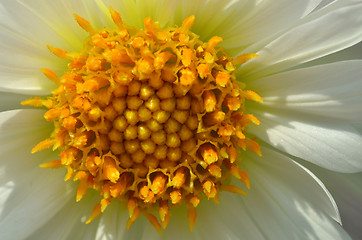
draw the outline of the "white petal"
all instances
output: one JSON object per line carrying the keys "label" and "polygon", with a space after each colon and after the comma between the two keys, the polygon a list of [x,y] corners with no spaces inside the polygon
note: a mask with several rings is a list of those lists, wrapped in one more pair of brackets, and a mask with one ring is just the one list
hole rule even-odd
{"label": "white petal", "polygon": [[[49,126],[42,118],[43,111],[33,110],[19,110],[0,113],[0,145],[1,143],[0,155],[1,169],[0,167],[1,202],[0,209],[1,213],[0,218],[0,231],[2,234],[2,239],[23,239],[29,235],[44,224],[61,209],[65,202],[70,196],[70,188],[63,181],[65,171],[45,169],[38,168],[40,163],[53,160],[56,155],[48,151],[32,155],[30,153],[31,149],[49,133],[47,129]],[[3,191],[7,193],[3,197]]]}
{"label": "white petal", "polygon": [[263,97],[265,104],[277,108],[286,109],[346,120],[362,121],[362,60],[340,62],[294,70],[255,80],[248,84],[248,88],[252,89],[257,92]]}
{"label": "white petal", "polygon": [[[228,17],[226,21],[222,22],[219,28],[215,28],[214,34],[224,38],[223,46],[228,49],[238,48],[240,52],[240,47],[245,47],[258,42],[274,38],[279,34],[293,25],[300,19],[311,12],[321,1],[319,0],[312,0],[308,1],[304,0],[297,0],[293,1],[283,0],[265,0],[257,4],[253,1],[255,5],[247,8],[240,3],[245,1],[236,1],[234,5],[231,8],[235,18]],[[247,9],[247,12],[240,12],[243,10]],[[229,17],[230,13],[226,13]],[[240,10],[238,7],[240,4]]]}
{"label": "white petal", "polygon": [[361,225],[362,219],[362,189],[361,185],[362,181],[362,173],[354,174],[346,174],[333,172],[316,166],[309,163],[308,167],[324,182],[326,186],[330,191],[336,201],[341,215],[343,228],[348,232],[353,239],[362,239]]}
{"label": "white petal", "polygon": [[252,46],[244,51],[247,52],[253,52],[258,51],[259,57],[245,64],[241,68],[241,73],[244,78],[253,79],[286,69],[299,64],[315,59],[351,46],[362,40],[362,2],[354,0],[345,0],[341,1],[336,1],[328,6],[305,17],[299,25],[292,28],[287,32],[263,48],[259,52],[260,46]]}
{"label": "white petal", "polygon": [[261,122],[260,126],[255,127],[251,126],[249,131],[278,149],[292,155],[296,156],[325,168],[341,172],[357,172],[362,170],[362,163],[361,158],[362,152],[362,136],[352,127],[348,124],[328,118],[320,117],[287,110],[275,109],[268,107],[254,106],[252,112]]}
{"label": "white petal", "polygon": [[95,239],[95,235],[99,224],[99,218],[95,219],[89,224],[85,224],[85,222],[89,217],[91,213],[93,208],[99,201],[99,194],[94,191],[89,190],[84,198],[80,202],[76,203],[74,194],[70,200],[66,202],[65,206],[54,216],[45,224],[39,229],[26,239],[29,240],[46,240],[50,239],[55,240],[80,239]]}
{"label": "white petal", "polygon": [[[251,182],[251,187],[247,196],[236,196],[235,194],[221,193],[220,204],[208,209],[209,205],[201,205],[196,225],[197,232],[202,228],[203,239],[228,239],[229,235],[222,236],[224,228],[231,232],[230,239],[345,239],[349,239],[344,231],[333,219],[340,220],[333,200],[323,185],[311,174],[290,159],[273,151],[263,148],[263,157],[247,154],[243,156],[242,168],[248,172]],[[221,228],[221,232],[212,231]],[[208,232],[215,235],[207,235]]]}
{"label": "white petal", "polygon": [[83,41],[87,37],[87,33],[77,25],[73,15],[75,13],[90,20],[94,27],[104,27],[105,18],[95,3],[82,1],[74,1],[36,0],[31,2],[18,0],[20,1],[8,1],[0,3],[0,37],[2,40],[0,44],[0,81],[1,85],[0,90],[3,91],[34,95],[43,94],[47,94],[56,87],[52,82],[46,79],[41,72],[39,68],[49,68],[62,75],[67,66],[67,62],[56,57],[45,47],[48,45],[70,51],[74,51],[82,49]]}
{"label": "white petal", "polygon": [[17,94],[13,93],[0,92],[0,112],[8,110],[19,109],[23,108],[25,107],[21,105],[20,102],[30,98],[33,96]]}

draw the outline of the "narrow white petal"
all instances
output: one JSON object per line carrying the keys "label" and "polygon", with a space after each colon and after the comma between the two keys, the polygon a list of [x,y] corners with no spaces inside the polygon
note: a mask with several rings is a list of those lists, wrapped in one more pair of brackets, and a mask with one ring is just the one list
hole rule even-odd
{"label": "narrow white petal", "polygon": [[[300,19],[311,12],[322,0],[297,0],[293,1],[285,0],[265,0],[255,5],[255,1],[249,5],[247,12],[243,13],[242,9],[246,10],[245,6],[242,6],[242,1],[236,1],[232,7],[236,20],[229,17],[227,19],[218,29],[217,27],[213,34],[219,35],[224,38],[223,46],[227,49],[237,48],[240,52],[240,47],[245,47],[258,42],[274,38],[293,25]],[[241,9],[237,9],[239,5]]]}
{"label": "narrow white petal", "polygon": [[[216,233],[212,229],[226,230],[227,234],[231,232],[233,235],[225,235],[227,239],[333,239],[348,239],[347,235],[334,219],[340,220],[334,202],[324,185],[317,181],[315,176],[301,167],[290,159],[271,150],[262,148],[263,157],[259,157],[254,154],[243,155],[242,167],[248,172],[251,182],[251,187],[247,196],[236,196],[235,194],[221,193],[220,204],[215,206],[210,210],[211,205],[201,205],[197,224],[201,225],[203,239],[222,239],[222,232]],[[210,235],[206,235],[209,230]]]}
{"label": "narrow white petal", "polygon": [[248,84],[248,88],[252,89],[257,92],[263,97],[265,104],[277,108],[292,110],[307,113],[345,120],[362,121],[362,110],[361,106],[362,100],[362,60],[357,60],[353,61],[348,61],[329,64],[294,70],[255,80]]}
{"label": "narrow white petal", "polygon": [[44,224],[56,214],[70,197],[71,189],[64,183],[63,179],[65,172],[59,170],[41,169],[39,166],[40,163],[53,160],[57,154],[47,151],[37,154],[31,155],[30,152],[32,148],[48,134],[47,125],[42,118],[43,111],[33,110],[19,110],[15,111],[9,111],[0,113],[0,160],[1,164],[0,173],[1,196],[4,190],[7,198],[1,197],[0,213],[0,231],[2,234],[2,239],[24,239]]}
{"label": "narrow white petal", "polygon": [[8,110],[11,110],[23,108],[25,107],[21,105],[20,102],[25,100],[31,98],[31,96],[12,93],[0,92],[0,112]]}
{"label": "narrow white petal", "polygon": [[309,163],[308,167],[324,182],[326,186],[330,191],[336,201],[341,215],[343,228],[348,232],[353,239],[362,239],[361,225],[362,219],[362,189],[361,185],[362,181],[362,173],[352,174],[346,174],[333,172],[316,166]]}
{"label": "narrow white petal", "polygon": [[98,7],[95,2],[83,1],[58,1],[36,0],[31,2],[22,0],[18,1],[4,1],[0,3],[0,37],[2,40],[0,44],[0,75],[1,91],[12,92],[35,95],[42,94],[47,94],[56,87],[52,82],[46,79],[41,72],[39,68],[49,68],[62,75],[66,68],[67,62],[56,57],[45,47],[48,45],[70,51],[74,51],[82,49],[84,39],[89,35],[77,25],[73,15],[75,13],[89,20],[96,27],[104,27],[107,20]]}
{"label": "narrow white petal", "polygon": [[252,46],[244,51],[249,52],[256,52],[261,56],[243,65],[241,69],[241,73],[245,77],[253,79],[286,69],[291,67],[335,52],[353,45],[362,40],[362,2],[354,0],[345,0],[341,1],[336,1],[324,8],[309,15],[303,19],[301,23],[258,51],[262,46]]}
{"label": "narrow white petal", "polygon": [[361,158],[362,152],[362,137],[353,127],[348,124],[328,118],[315,116],[289,110],[274,109],[270,107],[261,107],[255,106],[252,113],[260,120],[261,125],[256,127],[252,126],[249,131],[278,149],[292,155],[296,156],[325,168],[341,172],[357,172],[362,170],[362,163]]}
{"label": "narrow white petal", "polygon": [[[75,198],[75,192],[71,199],[66,202],[62,209],[45,224],[30,236],[26,240],[46,240],[50,239],[55,240],[82,239],[95,239],[95,235],[99,224],[99,219],[96,219],[89,224],[85,224],[85,222],[90,215],[95,204],[100,200],[98,195],[99,194],[91,190],[90,190],[84,198],[78,203],[76,203]],[[76,186],[73,188],[76,189]]]}

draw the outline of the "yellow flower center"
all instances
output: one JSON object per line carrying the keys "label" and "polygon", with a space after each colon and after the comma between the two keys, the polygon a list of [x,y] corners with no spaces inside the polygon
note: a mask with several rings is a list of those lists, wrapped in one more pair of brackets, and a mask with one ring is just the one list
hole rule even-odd
{"label": "yellow flower center", "polygon": [[[236,65],[258,56],[254,54],[245,54],[234,59],[217,46],[223,39],[216,36],[204,44],[190,29],[195,21],[193,16],[185,19],[181,27],[169,27],[163,30],[149,18],[144,19],[144,30],[125,27],[119,14],[111,9],[111,15],[118,29],[95,30],[85,19],[75,15],[78,24],[91,35],[84,41],[84,49],[78,53],[69,53],[60,49],[49,47],[52,52],[59,57],[70,61],[68,68],[60,78],[52,70],[42,69],[43,73],[60,86],[52,92],[52,96],[42,99],[36,97],[22,102],[22,104],[40,107],[45,107],[49,109],[44,115],[45,119],[54,123],[54,130],[50,137],[37,145],[32,152],[50,148],[60,150],[60,159],[43,164],[42,167],[56,168],[63,167],[67,169],[65,180],[79,181],[76,200],[80,201],[90,187],[100,193],[103,199],[95,207],[88,223],[101,214],[112,201],[117,200],[127,205],[129,213],[128,228],[133,224],[140,214],[144,214],[159,232],[168,225],[170,215],[170,207],[186,203],[188,210],[187,214],[191,231],[196,219],[196,208],[202,198],[210,198],[216,201],[221,190],[242,194],[247,194],[243,190],[233,185],[227,185],[228,179],[232,176],[240,180],[249,188],[250,184],[247,173],[238,167],[240,161],[237,157],[237,151],[249,149],[261,155],[258,143],[246,137],[246,130],[249,123],[259,124],[258,120],[252,115],[244,113],[244,99],[263,101],[256,93],[246,90],[243,84],[235,80]],[[159,219],[150,212],[158,209]]]}

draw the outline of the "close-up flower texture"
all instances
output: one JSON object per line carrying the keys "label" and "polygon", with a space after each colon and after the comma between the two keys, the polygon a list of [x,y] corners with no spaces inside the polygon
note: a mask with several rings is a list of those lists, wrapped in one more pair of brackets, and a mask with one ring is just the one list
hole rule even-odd
{"label": "close-up flower texture", "polygon": [[286,239],[362,239],[362,0],[51,0],[0,0],[0,13],[0,238],[5,240],[80,239],[109,240],[132,239],[227,239],[231,240]]}

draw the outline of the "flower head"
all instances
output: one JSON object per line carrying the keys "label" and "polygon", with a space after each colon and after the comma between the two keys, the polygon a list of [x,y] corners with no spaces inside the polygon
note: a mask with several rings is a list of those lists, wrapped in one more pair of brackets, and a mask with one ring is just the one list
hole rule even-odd
{"label": "flower head", "polygon": [[[314,165],[340,172],[360,172],[362,168],[360,156],[362,137],[357,127],[361,120],[360,99],[361,93],[360,60],[333,63],[321,65],[317,62],[305,63],[358,43],[362,38],[361,2],[356,0],[335,1],[325,7],[317,8],[321,1],[248,1],[115,1],[63,2],[37,0],[31,5],[24,1],[0,3],[3,64],[0,68],[3,95],[8,104],[4,109],[20,109],[19,102],[33,109],[4,111],[0,116],[4,186],[1,190],[5,197],[0,209],[6,239],[50,239],[55,235],[70,239],[95,239],[146,238],[164,238],[187,238],[274,239],[346,239],[348,234],[340,227],[341,220],[336,204],[326,187],[309,169],[328,181],[333,174]],[[343,221],[345,204],[332,188],[341,207]],[[353,227],[346,227],[351,235],[358,236]]]}

